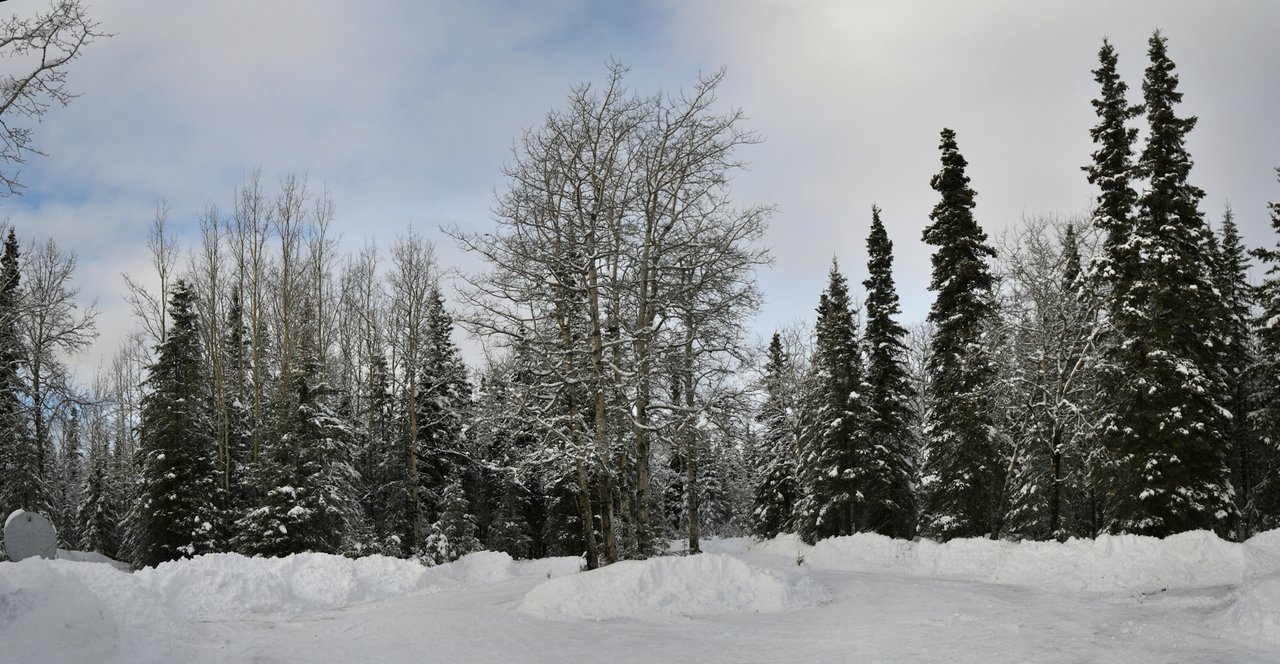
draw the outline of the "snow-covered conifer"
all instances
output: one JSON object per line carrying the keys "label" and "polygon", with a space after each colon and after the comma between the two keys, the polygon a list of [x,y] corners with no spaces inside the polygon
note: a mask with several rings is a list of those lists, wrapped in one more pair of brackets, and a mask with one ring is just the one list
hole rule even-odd
{"label": "snow-covered conifer", "polygon": [[194,304],[194,295],[184,280],[179,280],[172,291],[169,308],[170,329],[157,350],[157,358],[148,369],[146,384],[150,391],[142,398],[139,451],[141,466],[136,502],[129,517],[134,563],[145,567],[218,549],[214,524],[218,518],[218,480],[204,361]]}
{"label": "snow-covered conifer", "polygon": [[942,196],[929,216],[933,223],[924,230],[924,242],[938,247],[932,257],[933,272],[930,287],[937,294],[927,319],[935,326],[929,359],[931,400],[924,427],[920,530],[923,535],[943,539],[989,535],[997,531],[1004,470],[993,422],[992,394],[995,371],[986,339],[993,317],[993,280],[987,262],[995,253],[973,215],[975,193],[965,172],[967,162],[958,149],[954,131],[945,128],[941,134],[942,170],[931,179],[931,187]]}
{"label": "snow-covered conifer", "polygon": [[913,472],[911,460],[918,444],[911,430],[912,414],[909,403],[914,396],[906,364],[904,340],[907,332],[895,319],[900,313],[899,300],[892,273],[893,247],[881,220],[879,207],[873,207],[871,229],[867,239],[868,261],[868,278],[862,283],[866,289],[866,329],[863,340],[866,357],[866,389],[867,419],[864,426],[867,445],[858,489],[864,496],[865,511],[861,522],[854,525],[860,531],[872,531],[895,537],[910,537],[915,526],[915,503],[911,481]]}

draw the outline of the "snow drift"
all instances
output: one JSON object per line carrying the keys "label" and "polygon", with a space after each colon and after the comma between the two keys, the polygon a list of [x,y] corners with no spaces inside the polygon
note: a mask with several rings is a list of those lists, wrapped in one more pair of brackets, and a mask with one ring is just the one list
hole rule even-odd
{"label": "snow drift", "polygon": [[1280,572],[1251,580],[1236,591],[1234,601],[1226,612],[1223,626],[1244,636],[1280,644]]}
{"label": "snow drift", "polygon": [[1163,539],[1143,536],[1101,536],[1093,540],[1072,539],[1065,542],[1013,542],[983,539],[959,539],[946,542],[897,540],[870,533],[827,539],[810,547],[791,534],[756,544],[751,552],[801,558],[814,569],[867,572],[891,572],[1025,586],[1061,591],[1130,592],[1142,593],[1240,584],[1246,580],[1280,570],[1280,531],[1265,532],[1243,543],[1225,541],[1208,531],[1180,533]]}
{"label": "snow drift", "polygon": [[815,606],[830,600],[828,591],[805,574],[787,574],[754,566],[730,555],[709,553],[687,557],[668,557],[639,561],[622,561],[594,571],[545,581],[527,593],[518,610],[533,616],[565,620],[601,620],[628,618],[647,620],[735,613],[787,611]]}
{"label": "snow drift", "polygon": [[579,571],[582,561],[577,558],[556,558],[518,563],[504,553],[482,552],[463,557],[459,562],[428,568],[416,562],[380,556],[352,559],[313,552],[281,558],[251,558],[235,554],[212,554],[129,573],[108,565],[60,560],[31,559],[15,563],[0,563],[0,642],[5,645],[0,661],[38,661],[51,642],[60,644],[61,652],[74,662],[117,657],[127,660],[134,643],[154,642],[156,635],[170,635],[166,652],[181,652],[189,645],[182,642],[185,623],[286,617],[412,594],[427,594],[510,581],[518,578],[555,576]]}

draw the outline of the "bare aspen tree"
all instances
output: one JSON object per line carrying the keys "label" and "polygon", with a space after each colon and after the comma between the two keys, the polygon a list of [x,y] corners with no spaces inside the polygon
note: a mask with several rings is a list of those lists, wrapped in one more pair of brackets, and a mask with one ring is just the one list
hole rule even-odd
{"label": "bare aspen tree", "polygon": [[427,314],[435,281],[434,250],[432,244],[411,229],[406,235],[398,237],[391,250],[392,269],[389,275],[391,340],[398,356],[397,378],[402,387],[400,394],[407,415],[406,456],[409,460],[410,502],[414,542],[412,547],[417,548],[423,544],[422,522],[423,514],[419,476],[418,417],[416,400],[419,390],[418,380],[429,337]]}
{"label": "bare aspen tree", "polygon": [[97,312],[95,305],[81,309],[77,302],[79,289],[71,284],[77,261],[75,254],[61,249],[51,240],[37,243],[27,251],[22,267],[23,308],[17,325],[26,357],[35,440],[39,456],[39,468],[45,472],[46,450],[49,444],[49,427],[52,412],[62,402],[74,399],[74,389],[64,360],[88,347],[98,335],[96,326]]}
{"label": "bare aspen tree", "polygon": [[130,462],[137,447],[137,429],[145,362],[149,352],[145,349],[146,341],[142,333],[135,333],[123,342],[112,359],[109,370],[111,397],[114,413],[113,422],[115,427],[113,447],[117,456],[124,461],[123,466],[132,470],[133,466]]}
{"label": "bare aspen tree", "polygon": [[[689,373],[668,360],[683,355],[695,360],[736,347],[712,337],[742,327],[729,313],[746,316],[754,305],[751,270],[767,257],[750,246],[758,240],[768,210],[733,211],[729,197],[729,173],[740,165],[730,157],[735,147],[758,140],[738,127],[742,115],[710,113],[720,75],[706,77],[688,96],[639,98],[624,86],[625,67],[613,65],[603,86],[582,85],[571,91],[566,110],[550,112],[541,126],[525,132],[507,174],[511,187],[498,198],[496,232],[484,234],[451,233],[465,249],[476,252],[489,263],[489,272],[470,276],[461,295],[469,310],[463,323],[474,332],[537,362],[536,424],[573,464],[588,565],[616,560],[622,550],[645,557],[656,552],[650,507],[652,443],[698,407],[663,403],[654,417],[654,391]],[[746,291],[725,283],[725,274],[746,280]],[[725,290],[690,299],[697,287]],[[616,525],[619,506],[623,513],[621,529]],[[682,326],[678,305],[688,314]]]}
{"label": "bare aspen tree", "polygon": [[[369,242],[356,257],[347,257],[340,279],[340,291],[338,323],[338,332],[343,360],[344,379],[352,398],[352,416],[363,416],[362,422],[366,433],[373,432],[376,414],[367,402],[374,390],[375,374],[375,359],[383,355],[382,323],[383,295],[382,284],[378,277],[378,251],[376,246]],[[371,476],[375,461],[367,449],[360,468],[365,477]]]}
{"label": "bare aspen tree", "polygon": [[1001,279],[1000,297],[1003,349],[1002,389],[1010,416],[1009,429],[1013,438],[1005,497],[1008,527],[1024,536],[1043,537],[1094,536],[1092,518],[1083,502],[1090,500],[1084,443],[1089,431],[1088,402],[1093,388],[1088,379],[1098,360],[1095,343],[1100,330],[1100,300],[1081,277],[1081,254],[1090,255],[1094,237],[1087,223],[1032,217],[1004,234],[999,243]]}
{"label": "bare aspen tree", "polygon": [[209,379],[215,431],[214,438],[217,449],[217,458],[221,472],[221,484],[224,491],[231,489],[232,469],[229,447],[229,420],[225,360],[222,331],[223,309],[223,225],[216,205],[209,201],[199,218],[201,240],[200,253],[192,272],[203,286],[199,294],[198,301],[205,319],[201,330],[210,365]]}
{"label": "bare aspen tree", "polygon": [[[683,269],[671,262],[690,237],[689,228],[729,203],[724,197],[729,173],[743,166],[732,157],[736,148],[760,142],[757,135],[740,127],[743,117],[741,110],[718,115],[712,112],[717,88],[725,76],[723,70],[701,78],[690,92],[655,99],[653,116],[636,149],[643,177],[637,179],[638,246],[632,253],[637,256],[634,325],[629,331],[635,354],[635,389],[632,407],[636,464],[636,544],[642,556],[653,554],[649,508],[651,441],[654,425],[648,411],[653,390],[654,353],[662,350],[660,338],[672,282],[679,282]],[[754,242],[751,236],[740,239]]]}
{"label": "bare aspen tree", "polygon": [[[266,275],[270,260],[267,253],[266,244],[270,236],[272,209],[262,190],[260,170],[254,169],[237,191],[232,222],[237,269],[237,282],[242,302],[248,301],[251,351],[249,372],[251,376],[252,402],[252,426],[251,463],[258,464],[264,432],[264,381],[263,374],[266,343]],[[239,367],[238,376],[245,376],[245,367]]]}
{"label": "bare aspen tree", "polygon": [[99,24],[89,17],[82,0],[57,0],[48,11],[28,18],[14,16],[0,24],[0,57],[11,63],[0,78],[0,161],[5,165],[0,170],[0,185],[7,195],[18,194],[22,189],[18,170],[32,154],[43,154],[34,147],[32,125],[38,124],[52,105],[67,106],[77,95],[67,87],[67,75],[70,66],[94,40],[108,35],[98,30]]}
{"label": "bare aspen tree", "polygon": [[282,179],[280,191],[274,201],[272,223],[279,245],[279,262],[276,277],[275,310],[275,328],[280,341],[278,357],[281,385],[287,385],[290,378],[292,361],[295,356],[299,300],[305,297],[305,281],[307,277],[301,251],[307,221],[306,208],[309,196],[305,179],[291,172]]}
{"label": "bare aspen tree", "polygon": [[335,216],[335,207],[327,189],[323,189],[314,201],[307,244],[308,252],[307,261],[310,267],[311,302],[314,308],[315,337],[318,348],[327,353],[332,346],[335,326],[333,302],[336,298],[331,276],[336,256],[338,239],[332,235],[332,226]]}
{"label": "bare aspen tree", "polygon": [[164,343],[168,323],[167,313],[170,285],[177,266],[177,245],[166,230],[170,207],[167,201],[162,200],[156,203],[154,217],[149,231],[147,245],[151,255],[152,266],[159,281],[158,292],[153,292],[146,285],[127,274],[122,274],[127,291],[125,296],[136,318],[149,338],[151,349]]}

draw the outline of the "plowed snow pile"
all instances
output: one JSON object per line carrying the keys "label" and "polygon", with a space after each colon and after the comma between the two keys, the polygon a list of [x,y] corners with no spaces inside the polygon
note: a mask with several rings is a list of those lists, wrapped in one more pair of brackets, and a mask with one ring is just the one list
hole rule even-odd
{"label": "plowed snow pile", "polygon": [[942,544],[927,539],[916,542],[892,539],[871,533],[823,540],[812,547],[793,536],[785,535],[756,545],[751,551],[804,559],[814,569],[898,573],[1027,586],[1060,591],[1147,592],[1240,584],[1246,580],[1280,570],[1280,531],[1265,532],[1243,543],[1226,542],[1210,532],[1200,531],[1175,534],[1163,539],[1140,536],[1101,536],[1093,540],[1072,539],[1065,542],[1013,542],[982,539],[956,539]]}
{"label": "plowed snow pile", "polygon": [[816,606],[830,600],[829,591],[803,573],[790,574],[754,566],[729,555],[711,553],[686,557],[668,557],[639,561],[624,561],[593,571],[546,581],[527,593],[520,607],[521,611],[534,616],[566,620],[602,620],[625,618],[648,620],[736,613],[773,613]]}
{"label": "plowed snow pile", "polygon": [[[429,594],[503,582],[523,577],[546,577],[578,572],[582,561],[577,558],[557,558],[517,563],[504,553],[480,552],[454,563],[428,568],[416,562],[380,556],[352,559],[326,554],[299,554],[283,558],[251,558],[235,554],[214,554],[164,564],[130,574],[107,565],[57,560],[28,559],[21,562],[0,564],[0,643],[5,643],[0,661],[37,661],[44,643],[60,643],[81,662],[100,655],[129,653],[134,644],[154,639],[156,634],[182,635],[185,622],[273,619],[413,594]],[[173,646],[181,650],[180,635]]]}

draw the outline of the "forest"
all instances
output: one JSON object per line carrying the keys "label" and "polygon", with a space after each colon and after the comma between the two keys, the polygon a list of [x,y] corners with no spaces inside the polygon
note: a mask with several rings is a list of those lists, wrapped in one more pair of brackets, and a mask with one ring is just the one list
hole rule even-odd
{"label": "forest", "polygon": [[[1116,50],[1104,40],[1097,61],[1091,160],[1081,167],[1096,196],[1087,214],[1032,217],[992,239],[983,229],[957,132],[941,129],[937,172],[923,173],[937,197],[928,220],[895,219],[893,210],[850,211],[848,224],[866,229],[867,278],[856,291],[833,257],[826,289],[813,295],[815,319],[754,340],[753,318],[764,297],[755,276],[771,264],[763,238],[774,209],[738,206],[732,192],[743,149],[763,139],[716,97],[724,72],[703,75],[683,91],[644,93],[629,86],[626,66],[611,63],[601,81],[574,86],[563,103],[517,138],[486,232],[441,228],[441,238],[478,258],[484,268],[466,273],[438,260],[432,239],[417,230],[346,252],[330,193],[296,172],[274,177],[252,169],[229,200],[209,199],[193,232],[176,232],[167,203],[157,203],[148,243],[153,273],[124,280],[137,331],[87,383],[77,379],[76,360],[97,338],[97,311],[78,299],[77,257],[37,228],[7,228],[0,266],[0,515],[22,508],[49,516],[64,548],[98,552],[140,568],[217,551],[272,557],[307,551],[412,558],[433,566],[485,548],[520,559],[581,555],[587,567],[699,549],[703,537],[797,533],[807,542],[868,531],[896,538],[1045,540],[1208,530],[1235,541],[1280,525],[1280,247],[1246,248],[1229,209],[1216,221],[1206,219],[1186,142],[1197,118],[1181,114],[1176,68],[1159,32],[1151,37],[1139,96],[1120,78]],[[932,253],[932,304],[926,321],[903,322],[886,224],[917,224]],[[98,35],[91,20],[68,23],[75,49]],[[27,145],[10,135],[0,159],[21,164]],[[479,340],[483,353],[463,358],[462,335]],[[7,169],[0,183],[20,194],[21,182]],[[1280,233],[1280,204],[1270,205],[1271,224]],[[39,91],[0,90],[20,102]],[[1249,280],[1254,265],[1267,270],[1259,285]]]}

